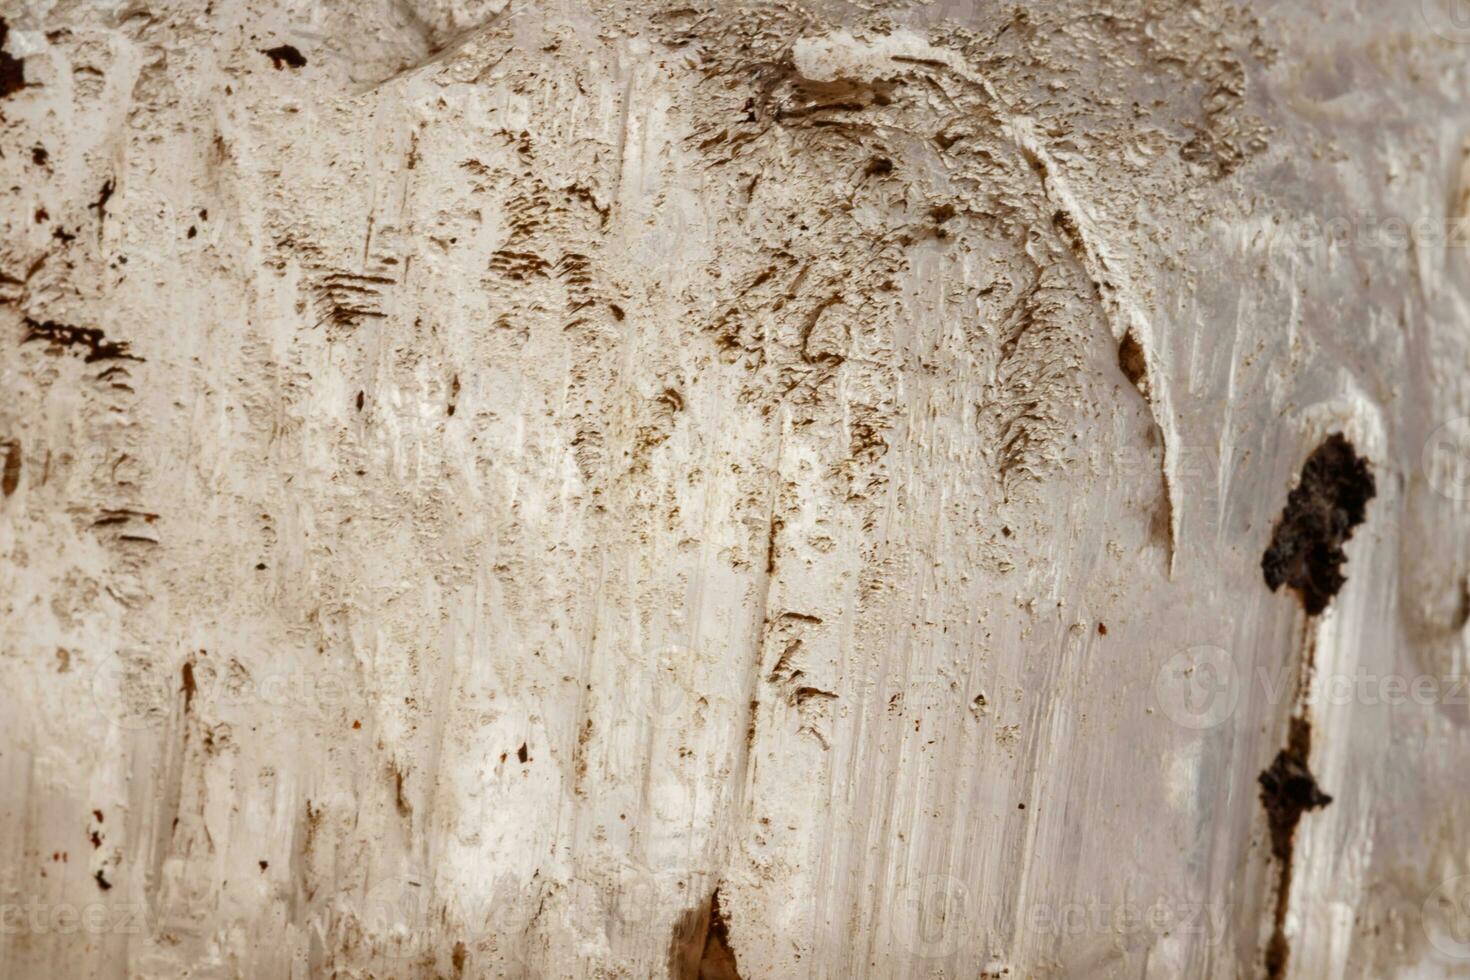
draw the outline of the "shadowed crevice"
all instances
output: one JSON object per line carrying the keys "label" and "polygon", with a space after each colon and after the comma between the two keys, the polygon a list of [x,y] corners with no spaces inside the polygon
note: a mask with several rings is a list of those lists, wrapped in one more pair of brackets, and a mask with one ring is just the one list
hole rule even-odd
{"label": "shadowed crevice", "polygon": [[676,924],[670,950],[669,975],[676,980],[741,980],[735,956],[729,942],[728,927],[721,904],[719,888],[715,887],[708,904],[690,910],[682,916]]}

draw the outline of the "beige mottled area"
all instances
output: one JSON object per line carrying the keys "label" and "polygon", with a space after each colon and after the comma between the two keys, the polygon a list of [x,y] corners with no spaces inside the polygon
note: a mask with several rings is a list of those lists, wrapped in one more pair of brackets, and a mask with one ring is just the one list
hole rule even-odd
{"label": "beige mottled area", "polygon": [[[1470,471],[1470,265],[1457,231],[1470,197],[1470,32],[1437,0],[1371,4],[1051,1],[1029,5],[441,0],[11,0],[0,75],[0,623],[0,976],[889,978],[1470,976],[1470,726],[1465,690]],[[1370,462],[1377,492],[1347,546],[1346,585],[1318,617],[1263,582],[1261,559],[1303,460],[1333,432]],[[1310,722],[1309,770],[1333,803],[1303,813],[1287,860],[1274,856],[1257,778],[1287,745],[1291,717]]]}

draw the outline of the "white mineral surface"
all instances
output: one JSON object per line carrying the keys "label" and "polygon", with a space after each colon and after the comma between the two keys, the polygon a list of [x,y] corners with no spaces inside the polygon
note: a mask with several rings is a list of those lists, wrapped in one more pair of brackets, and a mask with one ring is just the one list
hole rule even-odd
{"label": "white mineral surface", "polygon": [[0,978],[36,978],[744,978],[1445,978],[1470,976],[1470,224],[1470,15],[1460,0],[986,0],[0,0]]}

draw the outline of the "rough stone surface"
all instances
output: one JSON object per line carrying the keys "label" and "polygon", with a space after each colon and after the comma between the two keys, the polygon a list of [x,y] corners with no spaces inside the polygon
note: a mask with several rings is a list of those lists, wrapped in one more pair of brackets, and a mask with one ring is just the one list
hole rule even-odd
{"label": "rough stone surface", "polygon": [[[1256,977],[1457,977],[1470,970],[1470,719],[1464,687],[1470,564],[1470,251],[1470,37],[1449,0],[1359,4],[1050,0],[1032,4],[558,0],[13,0],[0,6],[0,684],[0,975],[7,977]],[[1313,609],[1263,582],[1263,556],[1308,458],[1335,437],[1371,468],[1376,491],[1340,552],[1350,573]],[[1302,808],[1284,851],[1257,781],[1285,753],[1332,805]]]}

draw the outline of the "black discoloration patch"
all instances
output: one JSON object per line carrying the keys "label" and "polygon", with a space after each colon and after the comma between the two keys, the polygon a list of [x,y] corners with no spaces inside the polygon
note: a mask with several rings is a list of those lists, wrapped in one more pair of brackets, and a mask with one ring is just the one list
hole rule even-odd
{"label": "black discoloration patch", "polygon": [[523,742],[517,751],[517,755],[519,762],[524,763],[528,762],[530,758],[527,744]]}
{"label": "black discoloration patch", "polygon": [[42,340],[48,343],[52,352],[59,353],[65,348],[85,348],[87,352],[84,361],[88,363],[105,360],[131,360],[140,362],[144,359],[131,354],[127,342],[107,341],[102,330],[98,328],[73,326],[50,320],[39,321],[27,316],[24,323],[28,331],[23,342]]}
{"label": "black discoloration patch", "polygon": [[284,44],[268,49],[262,49],[261,53],[270,57],[276,71],[288,66],[293,69],[304,67],[307,63],[305,58],[295,46]]}
{"label": "black discoloration patch", "polygon": [[14,57],[4,50],[9,30],[9,26],[4,18],[0,18],[0,99],[6,98],[26,87],[24,68],[24,60]]}
{"label": "black discoloration patch", "polygon": [[1266,811],[1272,844],[1272,853],[1279,863],[1273,935],[1267,945],[1265,959],[1267,977],[1274,980],[1285,976],[1290,949],[1285,930],[1293,867],[1294,833],[1303,813],[1329,805],[1333,798],[1321,790],[1308,767],[1312,727],[1305,718],[1298,716],[1291,720],[1287,746],[1278,753],[1271,766],[1259,774],[1260,798]]}
{"label": "black discoloration patch", "polygon": [[1305,461],[1298,484],[1291,492],[1261,563],[1266,583],[1274,591],[1284,584],[1296,591],[1308,615],[1319,615],[1346,581],[1340,569],[1347,559],[1342,547],[1365,517],[1367,502],[1376,495],[1376,484],[1367,460],[1357,455],[1350,442],[1338,433],[1327,438]]}
{"label": "black discoloration patch", "polygon": [[1333,797],[1322,792],[1308,766],[1307,758],[1310,745],[1310,726],[1303,718],[1293,718],[1287,746],[1280,751],[1271,765],[1259,775],[1261,801],[1266,810],[1271,834],[1273,856],[1282,861],[1290,860],[1294,831],[1303,813],[1330,804]]}
{"label": "black discoloration patch", "polygon": [[689,910],[675,925],[670,951],[669,975],[676,980],[740,980],[736,958],[729,943],[728,924],[724,915],[718,885],[711,895],[708,905]]}
{"label": "black discoloration patch", "polygon": [[107,880],[102,870],[97,870],[93,876],[100,890],[107,891],[113,887],[111,882]]}

